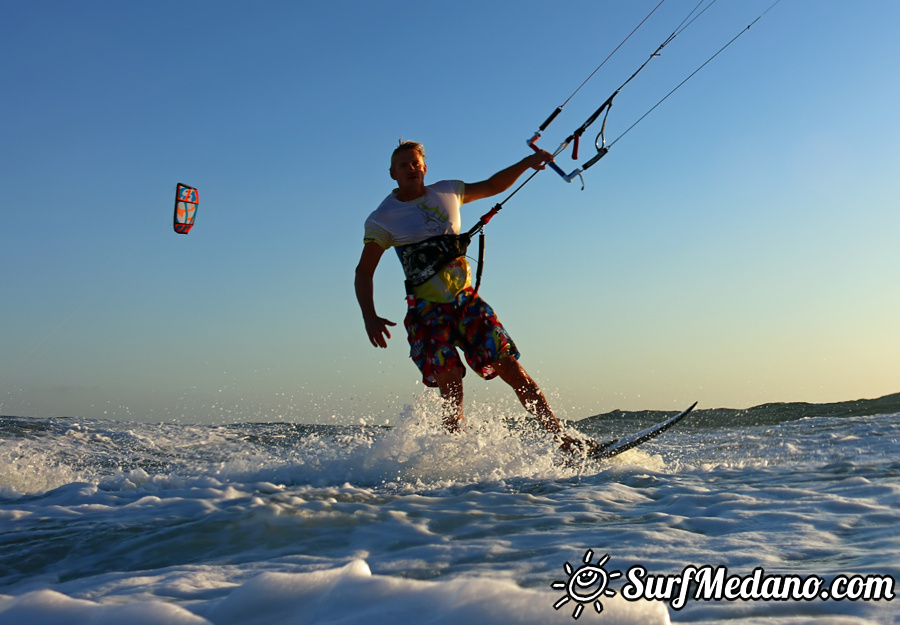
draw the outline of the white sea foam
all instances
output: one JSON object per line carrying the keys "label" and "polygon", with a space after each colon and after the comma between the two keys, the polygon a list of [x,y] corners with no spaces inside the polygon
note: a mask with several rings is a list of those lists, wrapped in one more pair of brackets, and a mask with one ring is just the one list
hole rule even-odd
{"label": "white sea foam", "polygon": [[[622,595],[625,573],[639,564],[654,575],[677,575],[689,564],[723,566],[736,575],[748,575],[758,566],[773,574],[819,575],[828,583],[840,575],[899,575],[900,569],[900,466],[895,450],[900,431],[897,415],[787,420],[764,425],[710,422],[703,415],[600,467],[563,467],[548,438],[511,409],[473,407],[466,435],[452,436],[438,430],[431,398],[424,396],[397,417],[395,428],[304,428],[283,424],[196,426],[32,419],[8,426],[2,434],[0,486],[0,623],[150,623],[367,623],[571,623],[580,605],[579,623],[717,622],[738,625],[816,623],[886,624],[898,620],[897,601],[690,601],[679,611],[668,601],[626,601]],[[572,580],[569,571],[604,558],[603,570],[624,575],[609,581],[600,616],[592,602],[571,600],[554,609],[567,592],[550,584]]]}

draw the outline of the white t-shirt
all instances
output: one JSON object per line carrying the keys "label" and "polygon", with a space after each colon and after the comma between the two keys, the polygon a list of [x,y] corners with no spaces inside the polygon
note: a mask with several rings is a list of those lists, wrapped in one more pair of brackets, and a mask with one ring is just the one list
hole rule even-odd
{"label": "white t-shirt", "polygon": [[[465,184],[458,180],[447,180],[426,186],[426,195],[407,202],[399,200],[391,193],[365,221],[364,242],[376,242],[384,249],[416,243],[438,235],[459,233],[461,226],[460,208],[464,197]],[[451,302],[460,291],[471,283],[471,274],[468,262],[463,258],[458,258],[447,265],[427,282],[414,288],[414,295],[418,298],[436,302]]]}

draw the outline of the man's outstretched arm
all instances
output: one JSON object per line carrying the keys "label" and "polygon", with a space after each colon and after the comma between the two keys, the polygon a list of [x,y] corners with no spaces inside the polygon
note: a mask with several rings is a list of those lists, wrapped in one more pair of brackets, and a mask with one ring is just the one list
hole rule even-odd
{"label": "man's outstretched arm", "polygon": [[510,188],[522,174],[530,168],[539,170],[544,168],[545,163],[553,159],[548,152],[542,150],[527,156],[520,161],[498,172],[486,180],[475,183],[466,183],[463,204],[502,193]]}

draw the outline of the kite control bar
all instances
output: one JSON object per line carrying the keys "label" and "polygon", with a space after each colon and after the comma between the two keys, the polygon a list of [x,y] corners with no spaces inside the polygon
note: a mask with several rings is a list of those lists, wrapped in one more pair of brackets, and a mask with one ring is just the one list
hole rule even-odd
{"label": "kite control bar", "polygon": [[[552,160],[547,163],[550,167],[560,175],[566,183],[571,183],[575,177],[580,178],[582,183],[582,189],[584,189],[584,181],[581,173],[602,157],[608,150],[604,146],[602,154],[589,161],[581,167],[574,170],[568,175]],[[574,138],[573,155],[573,159],[578,159],[578,149],[580,134],[577,134],[563,142],[554,155],[555,156],[567,148],[569,144]],[[537,152],[539,149],[536,145],[536,141],[541,135],[540,129],[531,139],[527,141],[527,145]]]}
{"label": "kite control bar", "polygon": [[[567,182],[572,181],[567,179],[567,176],[563,170],[552,160],[549,160],[546,164],[559,174],[562,178],[567,180]],[[538,134],[529,141],[528,144],[535,152],[539,152],[541,150],[533,143],[539,135]]]}

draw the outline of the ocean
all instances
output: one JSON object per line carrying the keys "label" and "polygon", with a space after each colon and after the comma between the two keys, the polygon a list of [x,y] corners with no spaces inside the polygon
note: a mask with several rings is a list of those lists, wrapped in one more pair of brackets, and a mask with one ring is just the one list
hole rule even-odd
{"label": "ocean", "polygon": [[[644,445],[603,463],[565,462],[548,438],[513,406],[468,406],[468,432],[456,436],[439,431],[435,396],[426,392],[401,410],[390,426],[332,426],[250,422],[222,425],[152,424],[101,419],[0,417],[0,623],[36,625],[275,624],[657,624],[670,623],[863,625],[900,622],[900,395],[834,404],[772,404],[741,411],[699,408],[676,427]],[[570,424],[593,437],[606,439],[642,429],[666,416],[661,412],[615,412]]]}

